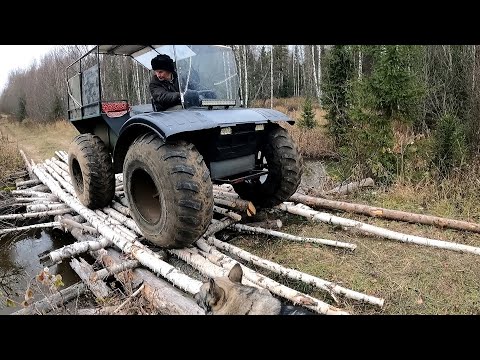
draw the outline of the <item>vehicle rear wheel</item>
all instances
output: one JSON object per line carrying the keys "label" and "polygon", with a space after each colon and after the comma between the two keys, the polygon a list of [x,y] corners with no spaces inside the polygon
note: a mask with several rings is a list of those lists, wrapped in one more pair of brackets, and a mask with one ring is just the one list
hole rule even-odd
{"label": "vehicle rear wheel", "polygon": [[164,142],[158,135],[151,133],[147,133],[136,139],[128,150],[124,163],[124,190],[130,207],[131,213],[142,233],[149,241],[163,248],[182,248],[190,245],[201,237],[210,223],[213,216],[213,189],[210,174],[201,155],[192,144],[184,141],[170,142]]}
{"label": "vehicle rear wheel", "polygon": [[85,206],[91,209],[101,208],[109,205],[113,199],[115,188],[115,181],[111,156],[102,140],[98,136],[88,133],[77,135],[69,146],[68,157],[68,165],[73,187],[80,202]]}
{"label": "vehicle rear wheel", "polygon": [[256,160],[262,167],[268,169],[268,174],[257,179],[249,180],[232,185],[241,198],[251,201],[258,207],[273,207],[289,199],[297,189],[300,183],[303,170],[303,161],[296,145],[287,130],[279,126],[271,131],[267,136],[267,141],[261,150],[258,152]]}

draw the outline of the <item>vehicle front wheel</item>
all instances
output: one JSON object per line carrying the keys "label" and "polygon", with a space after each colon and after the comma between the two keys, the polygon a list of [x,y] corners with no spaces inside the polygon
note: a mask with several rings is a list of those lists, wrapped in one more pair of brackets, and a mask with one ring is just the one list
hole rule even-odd
{"label": "vehicle front wheel", "polygon": [[201,155],[192,144],[184,141],[166,142],[157,135],[152,133],[147,133],[136,139],[128,150],[124,163],[124,188],[127,199],[130,206],[131,214],[146,239],[163,248],[182,248],[190,245],[201,237],[210,223],[213,216],[213,189],[210,174]]}

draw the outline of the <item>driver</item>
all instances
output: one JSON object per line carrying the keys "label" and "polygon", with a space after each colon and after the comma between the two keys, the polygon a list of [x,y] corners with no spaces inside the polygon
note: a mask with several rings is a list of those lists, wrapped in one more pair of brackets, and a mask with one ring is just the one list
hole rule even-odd
{"label": "driver", "polygon": [[[177,77],[173,60],[167,54],[160,54],[151,60],[151,66],[154,73],[150,82],[149,87],[153,102],[154,110],[157,111],[174,110],[182,108],[179,88]],[[184,101],[186,106],[200,106],[200,100],[197,92],[189,90],[184,95]]]}

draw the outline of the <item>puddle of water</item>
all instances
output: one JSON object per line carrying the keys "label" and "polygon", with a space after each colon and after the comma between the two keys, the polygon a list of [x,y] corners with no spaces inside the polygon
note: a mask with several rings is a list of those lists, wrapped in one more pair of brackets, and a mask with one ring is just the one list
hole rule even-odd
{"label": "puddle of water", "polygon": [[[44,297],[39,291],[35,277],[45,267],[45,263],[40,260],[41,256],[51,251],[62,247],[75,241],[75,239],[70,235],[57,230],[47,229],[37,229],[24,234],[21,237],[17,234],[9,237],[3,236],[0,240],[0,315],[4,315],[12,313],[22,308],[22,304],[12,307],[6,306],[6,302],[7,298],[12,300],[20,304],[24,300],[25,292],[29,285],[33,283],[34,297],[34,301]],[[70,267],[68,259],[59,264],[49,267],[50,273],[55,274],[61,274],[64,285],[62,289],[81,280],[78,276]]]}

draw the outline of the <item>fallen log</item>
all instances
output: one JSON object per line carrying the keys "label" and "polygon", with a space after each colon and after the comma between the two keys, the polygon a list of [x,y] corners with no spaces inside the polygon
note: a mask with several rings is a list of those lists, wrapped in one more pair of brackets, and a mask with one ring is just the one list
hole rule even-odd
{"label": "fallen log", "polygon": [[41,212],[46,212],[52,210],[66,209],[70,209],[71,212],[71,209],[66,204],[62,203],[49,203],[45,204],[30,204],[26,205],[26,211],[30,213]]}
{"label": "fallen log", "polygon": [[41,228],[49,228],[57,226],[61,225],[60,224],[59,222],[47,222],[49,223],[44,223],[36,224],[25,226],[12,228],[0,229],[0,235],[7,234],[7,233],[23,231]]}
{"label": "fallen log", "polygon": [[345,297],[383,307],[384,303],[384,299],[368,295],[339,286],[331,282],[303,272],[290,268],[284,267],[277,263],[259,257],[235,246],[221,241],[213,237],[204,240],[209,244],[226,251],[258,266],[289,278],[295,280],[301,281],[315,286],[318,288],[328,292],[329,294],[333,293],[345,296]]}
{"label": "fallen log", "polygon": [[68,155],[65,155],[65,153],[61,151],[55,151],[56,156],[66,164],[68,164]]}
{"label": "fallen log", "polygon": [[281,229],[283,225],[281,220],[280,219],[276,219],[274,220],[267,220],[255,222],[247,223],[245,224],[252,227],[259,227],[267,229]]}
{"label": "fallen log", "polygon": [[338,225],[359,230],[369,234],[373,234],[385,238],[408,243],[411,243],[439,248],[444,249],[462,252],[467,252],[480,255],[480,248],[472,246],[450,242],[410,235],[401,233],[364,223],[354,220],[348,219],[317,211],[307,207],[306,205],[300,204],[302,207],[285,203],[283,203],[275,207],[277,208],[294,214],[303,216],[315,221]]}
{"label": "fallen log", "polygon": [[297,236],[281,232],[258,227],[254,227],[242,224],[234,224],[229,227],[235,229],[239,231],[245,231],[253,233],[259,233],[268,235],[273,236],[284,239],[301,242],[307,242],[338,247],[345,248],[352,250],[357,249],[355,244],[343,242],[332,240],[316,238],[304,237]]}
{"label": "fallen log", "polygon": [[38,185],[28,188],[30,190],[40,191],[42,192],[49,191],[49,188],[43,184],[39,184],[41,185]]}
{"label": "fallen log", "polygon": [[227,209],[222,208],[218,206],[214,205],[213,210],[215,212],[226,216],[231,218],[236,221],[240,221],[242,220],[242,216]]}
{"label": "fallen log", "polygon": [[22,315],[43,314],[49,311],[54,309],[55,307],[67,302],[81,295],[85,292],[86,288],[85,284],[81,282],[70,286],[55,293],[26,307],[11,314],[12,315]]}
{"label": "fallen log", "polygon": [[[75,231],[71,230],[72,235],[79,241],[61,248],[53,251],[49,253],[50,260],[55,264],[65,259],[73,257],[89,251],[93,251],[101,249],[108,246],[112,243],[103,237],[96,239],[82,234],[80,229],[77,229],[77,235],[74,235]],[[84,236],[85,238],[80,241],[78,236]]]}
{"label": "fallen log", "polygon": [[450,228],[458,230],[465,230],[480,233],[480,224],[434,216],[413,213],[359,204],[331,200],[299,194],[300,193],[296,193],[291,196],[290,200],[297,202],[316,208],[323,208],[361,214],[369,216],[389,219],[413,223],[417,223],[437,226],[441,228]]}
{"label": "fallen log", "polygon": [[246,212],[248,216],[252,216],[256,214],[256,209],[252,202],[240,199],[222,199],[214,196],[214,203],[217,205],[225,206],[232,209]]}
{"label": "fallen log", "polygon": [[343,195],[348,194],[362,187],[373,187],[374,185],[374,180],[371,178],[367,178],[360,181],[352,182],[345,184],[340,185],[332,189],[325,192],[326,195],[336,194],[337,195]]}
{"label": "fallen log", "polygon": [[34,197],[45,198],[51,200],[57,200],[58,198],[51,193],[42,192],[29,190],[12,190],[11,193],[13,195],[36,196]]}
{"label": "fallen log", "polygon": [[21,149],[19,149],[19,151],[24,161],[27,171],[29,175],[30,179],[35,180],[39,180],[33,172],[32,167],[25,154],[23,150]]}
{"label": "fallen log", "polygon": [[67,213],[72,212],[72,208],[67,208],[65,209],[49,210],[47,211],[37,212],[18,214],[12,214],[0,215],[0,220],[18,220],[32,218],[40,218],[63,214]]}
{"label": "fallen log", "polygon": [[16,185],[17,189],[26,188],[27,188],[31,185],[37,185],[42,183],[38,180],[25,180],[23,181],[17,181],[15,185]]}
{"label": "fallen log", "polygon": [[[198,306],[194,300],[171,285],[167,282],[157,277],[147,270],[138,268],[130,272],[131,281],[145,284],[141,294],[157,309],[163,314],[168,315],[204,315],[205,311]],[[108,268],[121,262],[121,255],[116,251],[112,249],[108,249],[106,254],[101,257],[102,263]],[[120,281],[124,283],[125,279],[120,272],[116,277]]]}
{"label": "fallen log", "polygon": [[230,271],[235,264],[240,264],[242,268],[243,274],[247,279],[268,290],[275,294],[292,302],[298,304],[318,313],[330,315],[348,315],[349,313],[310,296],[292,289],[254,271],[223,254],[214,247],[208,244],[203,237],[195,242],[198,247],[209,260]]}
{"label": "fallen log", "polygon": [[121,204],[115,201],[112,201],[111,206],[112,208],[116,210],[122,214],[126,216],[131,217],[131,215],[130,211],[128,207]]}
{"label": "fallen log", "polygon": [[228,227],[236,222],[236,221],[228,217],[221,220],[212,219],[212,223],[209,226],[203,236],[207,237],[216,233]]}
{"label": "fallen log", "polygon": [[131,254],[145,266],[170,281],[175,285],[189,293],[196,294],[201,287],[202,283],[184,274],[169,264],[157,258],[154,253],[150,249],[138,247],[124,237],[117,235],[113,230],[100,220],[95,212],[83,206],[77,199],[65,192],[49,174],[38,166],[34,166],[33,170],[40,180],[51,189],[52,193],[54,194],[74,210],[81,215],[95,228],[99,231],[99,233],[109,240],[125,252]]}
{"label": "fallen log", "polygon": [[102,279],[95,275],[95,272],[90,264],[89,264],[82,258],[80,258],[80,261],[74,258],[70,262],[71,267],[77,274],[87,286],[91,292],[95,295],[97,299],[103,302],[110,296],[110,290]]}
{"label": "fallen log", "polygon": [[[208,260],[206,256],[200,252],[199,248],[193,247],[180,250],[176,249],[169,250],[170,253],[172,253],[182,260],[184,261],[205,276],[209,278],[213,278],[217,277],[228,276],[229,271],[226,269]],[[242,284],[258,288],[263,288],[262,286],[258,285],[243,277],[242,280]]]}
{"label": "fallen log", "polygon": [[83,233],[88,233],[94,235],[98,234],[98,231],[94,228],[77,222],[71,219],[60,216],[60,217],[57,218],[57,221],[59,221],[64,229],[68,229],[77,228]]}
{"label": "fallen log", "polygon": [[69,169],[67,164],[64,162],[56,158],[52,157],[51,160],[52,161],[63,170],[68,173],[69,173]]}

